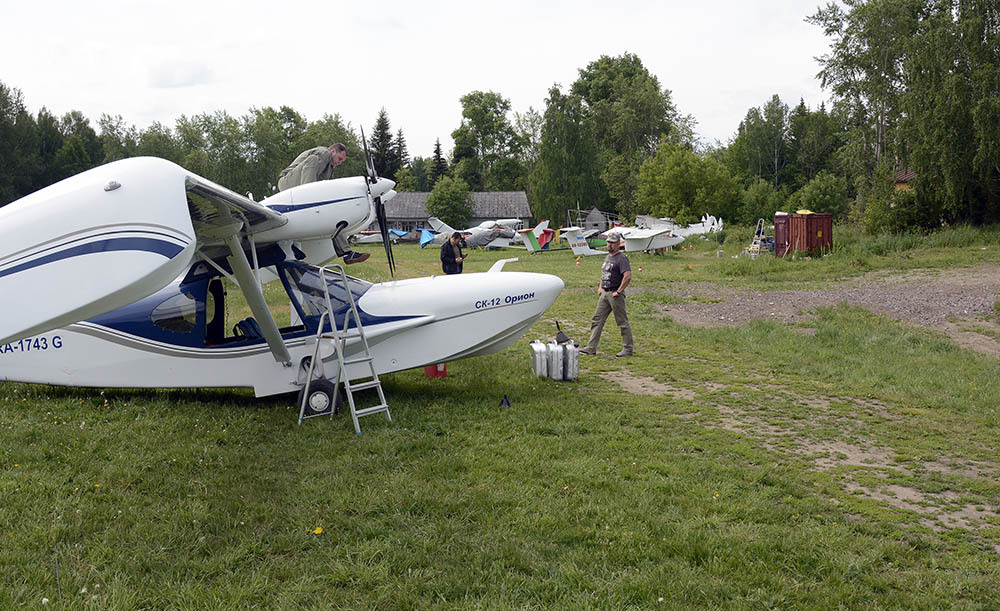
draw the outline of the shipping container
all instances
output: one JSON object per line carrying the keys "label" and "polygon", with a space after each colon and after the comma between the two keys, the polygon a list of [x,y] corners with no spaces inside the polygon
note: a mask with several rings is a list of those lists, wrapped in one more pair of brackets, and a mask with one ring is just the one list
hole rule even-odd
{"label": "shipping container", "polygon": [[823,251],[828,251],[832,249],[832,214],[826,213],[819,213],[799,214],[789,214],[788,250],[807,252],[811,254],[817,254]]}
{"label": "shipping container", "polygon": [[789,214],[779,212],[774,215],[774,255],[777,257],[783,257],[789,249]]}

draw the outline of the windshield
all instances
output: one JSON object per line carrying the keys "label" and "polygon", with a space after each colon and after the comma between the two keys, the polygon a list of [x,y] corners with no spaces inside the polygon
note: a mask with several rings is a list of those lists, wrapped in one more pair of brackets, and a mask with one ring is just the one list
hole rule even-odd
{"label": "windshield", "polygon": [[[318,318],[326,308],[325,296],[318,268],[300,263],[290,263],[281,266],[281,271],[289,293],[293,300],[299,307],[304,318]],[[331,306],[335,314],[347,307],[347,295],[338,274],[334,272],[327,272],[326,276]],[[348,276],[348,285],[356,300],[371,287],[371,283]]]}

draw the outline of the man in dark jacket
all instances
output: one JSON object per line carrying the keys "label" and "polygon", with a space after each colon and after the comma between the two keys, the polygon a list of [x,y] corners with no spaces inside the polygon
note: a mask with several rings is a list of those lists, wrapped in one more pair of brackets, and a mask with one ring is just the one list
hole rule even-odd
{"label": "man in dark jacket", "polygon": [[[304,184],[333,178],[334,171],[347,157],[347,149],[343,144],[337,143],[329,147],[320,146],[304,151],[285,169],[281,173],[278,182],[279,192]],[[333,242],[336,253],[348,264],[363,262],[370,257],[370,253],[358,253],[349,249],[347,242],[347,236],[340,232],[334,237]]]}
{"label": "man in dark jacket", "polygon": [[460,232],[454,232],[450,238],[442,244],[440,257],[442,262],[442,269],[445,274],[458,274],[462,273],[463,261],[468,256],[462,254],[460,243],[462,239]]}

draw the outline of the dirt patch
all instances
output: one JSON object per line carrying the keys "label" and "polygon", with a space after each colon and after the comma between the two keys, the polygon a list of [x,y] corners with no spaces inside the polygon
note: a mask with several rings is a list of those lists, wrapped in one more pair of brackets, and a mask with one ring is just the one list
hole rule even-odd
{"label": "dirt patch", "polygon": [[746,325],[753,320],[768,319],[786,323],[803,322],[813,318],[812,309],[845,303],[882,314],[907,323],[943,331],[964,347],[1000,357],[1000,327],[996,327],[997,334],[991,337],[992,323],[983,322],[984,317],[994,313],[994,305],[1000,297],[1000,266],[993,264],[946,271],[913,271],[900,274],[874,272],[855,279],[832,283],[827,288],[763,292],[707,283],[674,283],[666,294],[698,301],[663,306],[663,312],[680,324],[705,327]]}
{"label": "dirt patch", "polygon": [[669,396],[675,399],[692,400],[696,398],[695,392],[690,389],[679,388],[658,382],[652,378],[636,376],[624,371],[600,373],[601,377],[609,381],[617,383],[625,391],[632,394],[663,396]]}

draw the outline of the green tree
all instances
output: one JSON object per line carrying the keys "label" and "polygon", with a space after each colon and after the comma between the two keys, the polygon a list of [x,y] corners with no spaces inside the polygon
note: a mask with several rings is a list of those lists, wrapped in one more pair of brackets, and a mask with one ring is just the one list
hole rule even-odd
{"label": "green tree", "polygon": [[247,133],[248,189],[259,197],[265,197],[274,191],[280,173],[300,151],[294,149],[295,144],[305,131],[307,122],[301,115],[289,107],[283,106],[278,109],[267,107],[261,109],[251,108],[249,115],[243,120]]}
{"label": "green tree", "polygon": [[620,212],[634,210],[636,180],[641,163],[655,152],[661,138],[670,134],[678,117],[669,90],[661,89],[658,79],[647,70],[637,56],[627,53],[618,57],[603,56],[583,69],[571,88],[571,93],[582,99],[587,119],[586,123],[598,145],[597,162],[605,188]]}
{"label": "green tree", "polygon": [[63,147],[64,137],[61,132],[59,119],[54,116],[44,106],[37,114],[36,127],[38,135],[38,142],[40,170],[34,185],[34,190],[40,189],[56,182],[53,167],[53,163],[56,153]]}
{"label": "green tree", "polygon": [[833,214],[835,220],[845,220],[848,210],[848,194],[847,183],[844,178],[822,170],[790,198],[789,203],[791,209],[806,209],[816,212]]}
{"label": "green tree", "polygon": [[950,221],[967,220],[980,223],[1000,220],[1000,59],[1000,10],[996,2],[971,1],[939,2],[929,8],[911,45],[906,65],[907,83],[904,125],[907,131],[911,165],[916,173],[915,207],[921,212],[914,222],[935,225],[943,218]]}
{"label": "green tree", "polygon": [[542,134],[544,126],[544,116],[530,106],[526,113],[514,113],[514,129],[521,144],[519,161],[525,170],[526,175],[530,175],[539,159]]}
{"label": "green tree", "polygon": [[102,163],[114,161],[135,156],[138,148],[138,132],[134,126],[126,124],[121,115],[112,116],[107,114],[102,114],[98,122],[99,127],[101,132],[99,138],[104,156]]}
{"label": "green tree", "polygon": [[90,161],[90,168],[104,163],[104,154],[102,142],[95,131],[90,125],[90,121],[79,111],[74,110],[67,113],[61,118],[60,129],[65,138],[75,134],[80,140]]}
{"label": "green tree", "polygon": [[397,170],[393,138],[389,119],[384,106],[379,113],[371,135],[368,140],[376,172],[380,176],[393,179]]}
{"label": "green tree", "polygon": [[448,169],[448,163],[444,156],[439,137],[435,143],[434,151],[429,171],[428,188],[432,190],[438,180],[447,175]]}
{"label": "green tree", "polygon": [[416,178],[414,176],[412,170],[408,167],[404,167],[397,172],[395,180],[396,184],[394,188],[397,192],[414,192],[418,191]]}
{"label": "green tree", "polygon": [[772,219],[775,213],[785,207],[786,198],[782,192],[776,189],[771,182],[759,179],[741,192],[740,205],[737,215],[730,220],[734,222],[750,224],[755,223],[759,218]]}
{"label": "green tree", "polygon": [[[309,122],[305,131],[292,148],[293,152],[286,164],[291,162],[302,151],[319,146],[329,146],[335,143],[343,143],[348,151],[348,157],[343,164],[337,168],[335,176],[339,177],[358,176],[364,175],[366,171],[363,151],[359,137],[354,131],[349,124],[345,124],[339,114],[330,115],[326,114],[319,120]],[[278,180],[276,175],[273,180]]]}
{"label": "green tree", "polygon": [[415,182],[413,190],[419,192],[425,192],[429,190],[428,164],[426,159],[422,157],[414,157],[410,162],[409,167]]}
{"label": "green tree", "polygon": [[472,217],[472,201],[469,186],[461,179],[444,176],[439,179],[428,196],[426,205],[429,215],[438,217],[447,224],[456,227],[461,227],[466,225]]}
{"label": "green tree", "polygon": [[4,205],[30,193],[34,188],[41,169],[39,154],[39,140],[34,119],[27,111],[20,90],[8,87],[0,81],[0,205]]}
{"label": "green tree", "polygon": [[52,166],[52,172],[56,181],[76,175],[91,168],[92,163],[81,138],[75,134],[71,134],[66,137],[63,145],[55,155]]}
{"label": "green tree", "polygon": [[777,189],[785,183],[788,172],[786,167],[790,157],[790,118],[788,106],[782,102],[778,95],[773,95],[763,107],[750,109],[739,126],[737,134],[727,153],[727,165],[747,186],[759,180],[767,180]]}
{"label": "green tree", "polygon": [[140,133],[136,151],[137,155],[158,157],[169,160],[181,165],[184,157],[181,143],[170,129],[158,122],[154,122]]}
{"label": "green tree", "polygon": [[843,129],[836,118],[825,111],[825,106],[821,104],[818,110],[811,112],[801,99],[800,102],[791,115],[789,129],[789,167],[787,184],[794,190],[801,187],[823,170],[835,171],[834,154],[842,143]]}
{"label": "green tree", "polygon": [[835,106],[846,117],[848,124],[846,149],[841,157],[844,169],[853,182],[858,194],[858,215],[862,215],[869,190],[880,190],[882,168],[905,162],[906,150],[900,125],[904,110],[905,75],[904,70],[908,46],[917,32],[919,18],[928,4],[927,0],[845,0],[844,6],[830,2],[806,20],[821,27],[832,40],[829,53],[819,58],[822,68],[819,76],[824,87],[831,89]]}
{"label": "green tree", "polygon": [[655,216],[671,216],[679,223],[694,222],[706,213],[725,218],[733,218],[739,205],[740,189],[738,182],[721,162],[711,158],[704,158],[692,151],[678,146],[665,139],[654,156],[642,164],[637,187],[637,205]]}
{"label": "green tree", "polygon": [[394,151],[393,158],[393,164],[397,169],[401,169],[410,165],[410,159],[404,134],[401,128],[396,131],[397,133],[395,139],[393,142]]}
{"label": "green tree", "polygon": [[455,144],[453,159],[456,174],[467,180],[473,189],[485,188],[491,190],[511,190],[524,186],[523,170],[519,162],[523,145],[521,138],[508,117],[511,109],[509,100],[494,92],[473,91],[461,98],[463,120],[460,126],[452,134]]}
{"label": "green tree", "polygon": [[531,175],[530,186],[533,213],[537,219],[565,219],[567,210],[578,206],[585,209],[595,206],[610,211],[612,204],[600,179],[597,163],[597,144],[587,124],[582,100],[579,96],[563,94],[558,86],[553,85],[546,100],[546,107],[540,140],[538,159]]}

